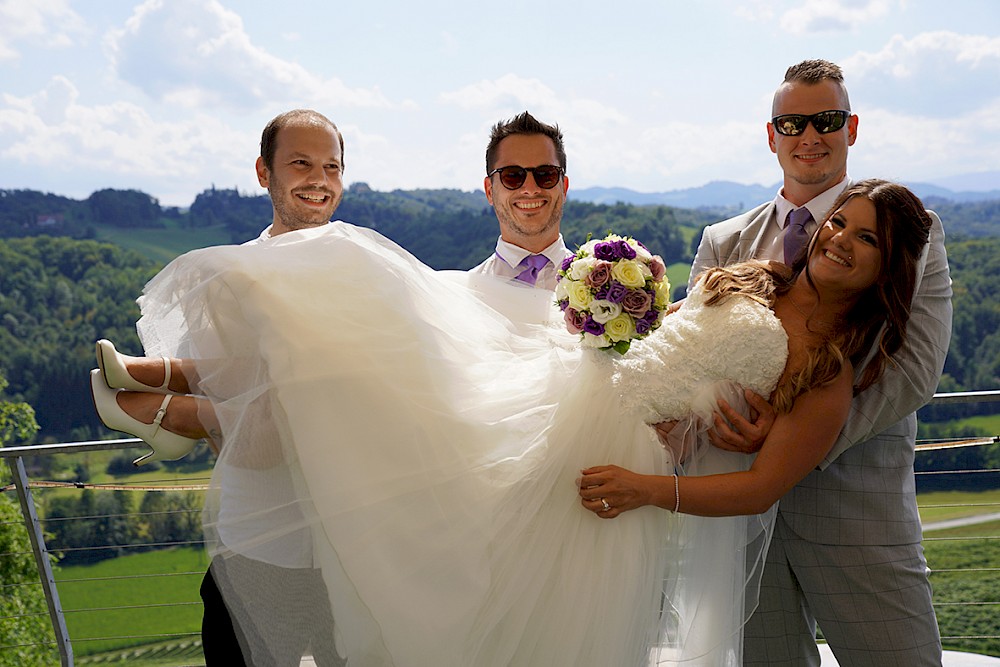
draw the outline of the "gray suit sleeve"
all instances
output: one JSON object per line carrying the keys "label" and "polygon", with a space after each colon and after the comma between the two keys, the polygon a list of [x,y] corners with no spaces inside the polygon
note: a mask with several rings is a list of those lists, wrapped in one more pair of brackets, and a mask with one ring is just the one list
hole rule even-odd
{"label": "gray suit sleeve", "polygon": [[824,469],[847,449],[880,433],[926,404],[937,388],[950,342],[952,319],[952,287],[944,242],[944,230],[936,213],[930,212],[932,225],[924,269],[912,306],[904,344],[893,358],[896,363],[888,366],[879,381],[854,398],[848,419],[836,443],[819,468]]}
{"label": "gray suit sleeve", "polygon": [[689,279],[688,287],[689,291],[694,285],[696,278],[705,270],[709,268],[720,266],[722,263],[718,253],[717,246],[713,239],[712,226],[708,226],[704,230],[696,255],[692,263]]}

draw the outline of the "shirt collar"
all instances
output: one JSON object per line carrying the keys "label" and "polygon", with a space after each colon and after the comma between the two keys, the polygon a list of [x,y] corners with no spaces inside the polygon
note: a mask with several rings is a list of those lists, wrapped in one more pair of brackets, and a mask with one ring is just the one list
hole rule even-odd
{"label": "shirt collar", "polygon": [[[832,187],[806,202],[804,206],[808,208],[814,220],[818,223],[824,221],[837,198],[850,184],[850,178],[845,175],[844,179]],[[775,200],[777,222],[780,228],[784,228],[787,217],[790,211],[799,207],[784,198],[780,188]]]}
{"label": "shirt collar", "polygon": [[532,254],[537,254],[544,255],[554,266],[559,267],[566,256],[565,244],[561,233],[554,242],[538,253],[534,253],[499,238],[496,247],[496,254],[505,262],[512,267],[517,267],[524,258]]}

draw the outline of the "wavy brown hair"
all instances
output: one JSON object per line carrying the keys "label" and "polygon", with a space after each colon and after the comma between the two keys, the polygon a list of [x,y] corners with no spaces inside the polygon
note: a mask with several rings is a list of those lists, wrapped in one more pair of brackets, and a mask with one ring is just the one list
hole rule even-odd
{"label": "wavy brown hair", "polygon": [[[905,340],[907,323],[917,282],[917,271],[921,254],[929,239],[931,219],[920,200],[904,186],[880,179],[869,179],[850,186],[837,198],[827,219],[854,197],[864,197],[874,205],[881,263],[879,275],[841,320],[841,326],[821,340],[807,355],[806,363],[799,369],[783,376],[770,400],[777,411],[790,410],[795,398],[809,389],[834,381],[847,359],[857,368],[865,366],[853,390],[856,395],[877,381]],[[801,272],[812,286],[807,261],[817,241],[818,228],[809,243],[809,250],[792,268],[792,274],[784,274],[772,263],[746,262],[723,268],[711,269],[704,274],[707,305],[721,302],[731,294],[741,294],[772,307],[778,295],[786,293]]]}

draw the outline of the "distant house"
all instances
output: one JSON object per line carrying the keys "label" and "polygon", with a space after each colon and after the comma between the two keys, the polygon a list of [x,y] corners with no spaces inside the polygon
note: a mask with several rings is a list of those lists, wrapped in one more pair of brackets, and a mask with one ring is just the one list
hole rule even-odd
{"label": "distant house", "polygon": [[36,227],[43,228],[53,227],[61,225],[64,221],[64,216],[61,214],[38,214],[36,217]]}

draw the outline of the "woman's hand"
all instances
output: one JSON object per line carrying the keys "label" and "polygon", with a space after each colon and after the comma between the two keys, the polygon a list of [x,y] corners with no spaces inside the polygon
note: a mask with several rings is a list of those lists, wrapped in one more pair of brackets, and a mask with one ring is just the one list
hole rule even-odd
{"label": "woman's hand", "polygon": [[582,505],[602,518],[613,518],[627,511],[653,503],[653,494],[656,479],[673,479],[647,475],[641,475],[618,466],[611,465],[588,468],[582,471],[578,483]]}

